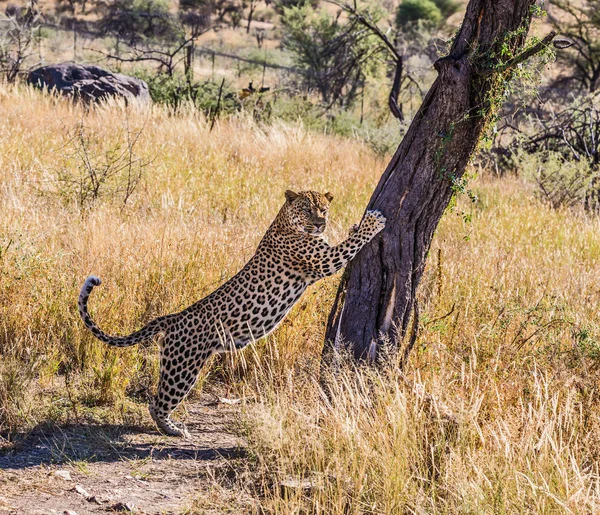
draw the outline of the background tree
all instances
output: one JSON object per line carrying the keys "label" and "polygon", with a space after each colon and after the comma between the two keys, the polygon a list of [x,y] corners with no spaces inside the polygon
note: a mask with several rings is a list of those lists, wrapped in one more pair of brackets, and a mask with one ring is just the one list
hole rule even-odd
{"label": "background tree", "polygon": [[275,0],[272,2],[269,0],[269,4],[272,3],[275,10],[278,14],[283,15],[285,9],[293,7],[301,7],[307,5],[313,8],[318,8],[320,0]]}
{"label": "background tree", "polygon": [[0,74],[9,82],[14,82],[24,70],[26,61],[32,56],[36,34],[39,34],[39,28],[43,20],[36,0],[30,0],[24,7],[8,6],[4,14],[0,13]]}
{"label": "background tree", "polygon": [[530,117],[532,127],[526,132],[517,130],[520,138],[516,139],[514,145],[537,159],[540,164],[535,178],[541,196],[553,207],[573,207],[582,204],[586,211],[596,213],[600,212],[600,107],[600,93],[595,95],[583,95],[575,99],[572,104],[552,112]]}
{"label": "background tree", "polygon": [[176,18],[172,15],[166,2],[159,0],[112,0],[100,6],[99,9],[102,15],[99,21],[99,28],[101,32],[116,36],[129,45],[133,45],[152,40],[175,40],[179,34]]}
{"label": "background tree", "polygon": [[600,0],[584,0],[573,2],[569,0],[552,0],[549,6],[548,19],[558,33],[572,41],[570,47],[557,52],[557,62],[563,66],[562,72],[556,80],[552,82],[550,90],[555,89],[562,91],[576,89],[580,91],[593,92],[600,88]]}
{"label": "background tree", "polygon": [[282,20],[285,31],[282,43],[285,48],[292,52],[296,66],[302,71],[303,88],[318,91],[324,104],[329,108],[338,101],[347,105],[352,103],[363,81],[369,67],[373,66],[374,57],[383,51],[382,43],[356,19],[342,20],[339,12],[335,17],[323,10],[315,11],[309,4],[298,7],[284,8]]}
{"label": "background tree", "polygon": [[250,33],[251,23],[253,19],[254,14],[258,6],[259,2],[259,0],[248,0],[248,13],[246,31],[247,34]]}
{"label": "background tree", "polygon": [[417,24],[424,24],[433,27],[437,27],[443,25],[452,14],[456,13],[461,6],[459,2],[455,2],[451,0],[403,0],[399,5],[396,14],[396,25],[400,28],[405,30]]}
{"label": "background tree", "polygon": [[[516,66],[532,55],[545,48],[555,34],[550,34],[542,41],[528,44],[526,40],[535,0],[470,0],[463,23],[447,56],[435,62],[438,77],[430,89],[398,149],[384,173],[369,202],[368,209],[378,209],[388,218],[386,229],[364,248],[346,271],[329,318],[326,334],[325,358],[337,346],[348,342],[357,358],[375,358],[378,344],[386,339],[399,344],[405,339],[412,315],[414,336],[418,325],[418,310],[416,294],[435,229],[454,193],[465,189],[464,173],[468,162],[486,128],[494,118]],[[412,339],[404,348],[405,358],[414,343]]]}
{"label": "background tree", "polygon": [[195,40],[212,27],[211,18],[212,4],[188,0],[183,4],[180,14],[176,16],[170,12],[166,3],[156,0],[115,0],[104,6],[104,15],[99,22],[102,32],[116,36],[117,41],[123,41],[127,47],[119,50],[119,42],[114,53],[101,52],[110,60],[121,62],[149,62],[158,64],[158,71],[172,78],[178,65],[183,62],[186,76],[190,83]]}
{"label": "background tree", "polygon": [[231,19],[239,17],[239,12],[242,7],[236,0],[214,0],[214,8],[217,20],[220,23],[225,23],[228,15],[230,18],[230,24],[234,25]]}

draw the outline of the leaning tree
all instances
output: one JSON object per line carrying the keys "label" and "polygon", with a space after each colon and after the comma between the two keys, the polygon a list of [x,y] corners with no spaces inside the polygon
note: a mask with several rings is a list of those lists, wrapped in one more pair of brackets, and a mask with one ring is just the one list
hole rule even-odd
{"label": "leaning tree", "polygon": [[[378,209],[388,218],[385,230],[366,246],[348,268],[340,285],[327,326],[325,356],[339,344],[348,344],[357,358],[374,358],[380,341],[387,339],[398,343],[403,342],[411,324],[416,330],[418,323],[417,290],[435,229],[453,194],[465,187],[464,173],[469,160],[486,128],[492,122],[504,96],[509,81],[525,60],[546,48],[554,36],[552,32],[542,40],[526,40],[531,20],[537,9],[534,0],[469,0],[464,20],[448,54],[433,63],[438,75],[370,199],[368,209]],[[414,341],[413,337],[404,347],[404,358],[408,355]]]}

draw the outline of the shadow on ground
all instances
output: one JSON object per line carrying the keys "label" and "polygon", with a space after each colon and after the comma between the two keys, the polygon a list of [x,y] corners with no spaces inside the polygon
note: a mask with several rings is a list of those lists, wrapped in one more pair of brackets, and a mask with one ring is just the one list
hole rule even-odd
{"label": "shadow on ground", "polygon": [[[232,459],[245,457],[245,450],[232,442],[232,445],[214,447],[210,445],[215,430],[201,431],[190,431],[192,437],[188,439],[167,437],[159,434],[156,429],[136,426],[71,424],[67,425],[39,424],[30,433],[19,438],[13,446],[0,452],[0,469],[15,469],[32,467],[44,464],[58,464],[81,461],[92,462],[110,462],[151,458],[155,460],[172,459],[190,459],[206,461],[223,458]],[[203,444],[202,440],[206,440],[208,444]]]}
{"label": "shadow on ground", "polygon": [[102,424],[40,424],[27,434],[19,435],[11,448],[0,451],[0,513],[34,515],[61,514],[69,510],[76,513],[93,515],[130,506],[139,514],[176,514],[188,512],[191,507],[211,508],[205,513],[222,513],[222,507],[237,506],[237,513],[242,513],[255,502],[247,490],[253,479],[247,475],[249,464],[244,440],[236,431],[237,408],[214,402],[204,395],[200,399],[188,403],[186,423],[190,438],[175,438],[161,435],[152,424],[141,426]]}
{"label": "shadow on ground", "polygon": [[246,454],[243,444],[235,433],[235,413],[232,407],[213,402],[210,396],[203,395],[201,401],[188,404],[187,430],[191,434],[189,438],[168,437],[159,433],[153,424],[141,426],[133,425],[96,424],[91,423],[58,425],[53,423],[41,423],[28,433],[13,438],[14,444],[9,448],[0,450],[0,469],[24,469],[41,465],[53,465],[76,462],[106,463],[150,459],[154,461],[171,460],[192,460],[205,461],[244,458]]}

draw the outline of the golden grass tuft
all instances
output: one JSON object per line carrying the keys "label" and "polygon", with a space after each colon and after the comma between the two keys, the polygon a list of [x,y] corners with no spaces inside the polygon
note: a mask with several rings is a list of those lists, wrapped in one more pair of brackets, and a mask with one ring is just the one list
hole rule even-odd
{"label": "golden grass tuft", "polygon": [[[246,401],[243,420],[259,479],[252,488],[263,513],[361,514],[372,513],[595,513],[600,510],[600,432],[598,402],[600,350],[597,310],[600,270],[599,220],[569,211],[552,210],[537,201],[526,183],[516,178],[497,180],[481,177],[472,184],[480,200],[474,205],[464,198],[445,215],[436,235],[420,291],[421,331],[407,370],[399,372],[393,352],[383,367],[357,369],[345,361],[328,381],[327,396],[318,382],[319,361],[325,322],[338,280],[335,276],[312,287],[274,335],[230,360],[221,360],[218,370]],[[185,108],[176,113],[157,106],[141,111],[113,104],[88,111],[24,88],[0,86],[0,323],[0,425],[4,434],[53,418],[63,420],[87,414],[120,422],[142,416],[143,400],[134,397],[156,380],[156,349],[152,346],[113,350],[92,339],[78,319],[75,301],[84,278],[93,272],[105,280],[90,299],[90,308],[101,327],[112,333],[128,333],[156,315],[179,310],[214,289],[246,262],[283,200],[287,188],[329,190],[335,195],[329,239],[340,241],[351,223],[357,222],[385,164],[358,141],[311,133],[296,125],[260,126],[243,115],[218,122],[211,133],[205,118]],[[121,193],[123,176],[117,174],[92,206],[81,211],[63,179],[79,180],[83,164],[71,137],[77,126],[85,127],[87,151],[101,162],[126,140],[127,131],[142,131],[134,156],[147,163],[144,178],[125,205]],[[290,478],[310,481],[306,490],[280,489],[280,482]]]}

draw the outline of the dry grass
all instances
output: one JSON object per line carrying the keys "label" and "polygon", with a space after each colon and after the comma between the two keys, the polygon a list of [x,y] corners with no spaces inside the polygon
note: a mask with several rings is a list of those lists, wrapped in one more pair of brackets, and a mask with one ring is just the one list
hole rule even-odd
{"label": "dry grass", "polygon": [[512,178],[499,181],[477,180],[475,187],[481,201],[470,209],[473,222],[466,224],[460,206],[445,216],[436,236],[425,279],[421,289],[422,329],[405,376],[397,369],[393,355],[384,369],[356,371],[343,365],[331,383],[329,397],[319,388],[316,375],[288,372],[287,381],[275,381],[269,373],[269,361],[260,364],[252,390],[261,392],[260,409],[249,405],[248,414],[253,420],[249,432],[269,485],[289,477],[308,478],[315,485],[310,495],[291,495],[283,501],[276,492],[265,503],[275,513],[597,513],[600,509],[598,377],[599,354],[597,312],[600,243],[597,220],[547,209],[531,196],[526,185]]}
{"label": "dry grass", "polygon": [[[445,217],[437,232],[421,290],[422,328],[407,371],[401,376],[392,355],[384,368],[355,370],[344,364],[329,381],[329,398],[318,385],[318,363],[324,325],[337,281],[336,277],[312,287],[277,333],[233,360],[213,368],[246,398],[244,421],[258,473],[256,495],[265,513],[596,513],[600,509],[598,375],[600,348],[596,308],[600,284],[600,222],[569,211],[553,211],[536,201],[525,183],[512,178],[498,181],[482,178],[473,183],[480,200],[473,206],[462,200]],[[119,421],[147,415],[130,396],[156,379],[156,351],[152,346],[114,351],[93,340],[78,319],[74,303],[82,280],[93,271],[105,280],[89,303],[101,326],[114,333],[127,333],[155,315],[180,309],[210,291],[244,264],[278,209],[286,188],[329,190],[335,194],[331,240],[342,238],[348,225],[357,221],[384,165],[359,142],[308,133],[299,126],[258,127],[242,116],[219,123],[211,133],[204,119],[185,110],[175,115],[161,108],[137,112],[113,105],[87,112],[33,92],[0,86],[0,335],[0,421],[5,429],[23,427],[52,418],[63,420],[84,413]],[[90,209],[81,211],[58,178],[77,177],[82,170],[69,136],[79,123],[85,127],[89,152],[100,159],[125,139],[127,119],[131,130],[143,129],[135,156],[151,162],[139,187],[124,206],[120,192],[122,177],[117,176]],[[309,479],[312,488],[280,495],[279,481],[288,477]],[[65,371],[71,388],[64,388]]]}
{"label": "dry grass", "polygon": [[[155,359],[155,349],[116,353],[91,339],[76,317],[75,302],[82,280],[92,272],[106,280],[90,304],[100,324],[114,332],[129,332],[157,314],[179,310],[211,291],[246,262],[283,201],[283,191],[288,187],[336,191],[333,236],[341,238],[350,222],[358,218],[381,165],[366,148],[356,142],[315,136],[298,127],[274,126],[260,130],[244,117],[216,125],[211,134],[206,120],[188,110],[175,115],[163,109],[127,113],[121,106],[106,107],[86,113],[62,101],[27,90],[4,87],[0,90],[0,109],[4,115],[0,127],[0,257],[2,265],[0,288],[0,350],[8,360],[17,359],[36,365],[40,385],[54,382],[58,372],[81,371],[89,382],[84,390],[89,402],[121,400],[127,387],[136,390],[150,372],[143,358]],[[126,132],[143,130],[132,156],[148,163],[143,181],[125,206],[122,201],[123,173],[104,184],[92,209],[81,211],[77,205],[77,189],[65,180],[81,181],[85,176],[81,147],[72,137],[80,125],[84,125],[86,153],[100,166],[127,141]],[[323,306],[314,316],[326,312]],[[307,299],[313,299],[320,286]]]}

